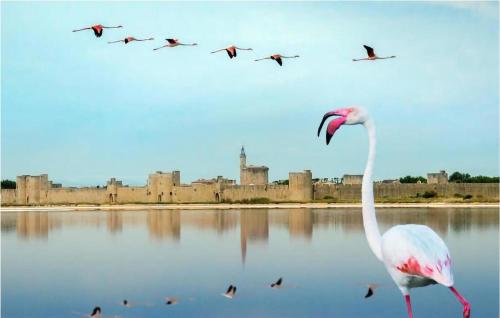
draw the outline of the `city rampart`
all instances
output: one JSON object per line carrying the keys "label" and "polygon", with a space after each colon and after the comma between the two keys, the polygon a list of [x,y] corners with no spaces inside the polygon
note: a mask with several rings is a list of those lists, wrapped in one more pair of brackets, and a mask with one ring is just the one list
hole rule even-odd
{"label": "city rampart", "polygon": [[[413,184],[405,184],[395,183],[393,184],[374,184],[374,193],[375,199],[401,199],[422,197],[426,192],[432,194],[434,191],[438,197],[450,198],[470,195],[479,199],[499,200],[499,184],[495,183],[458,183],[436,184],[417,183]],[[328,183],[316,183],[314,186],[314,199],[334,199],[346,201],[360,201],[361,197],[361,185],[347,185]]]}

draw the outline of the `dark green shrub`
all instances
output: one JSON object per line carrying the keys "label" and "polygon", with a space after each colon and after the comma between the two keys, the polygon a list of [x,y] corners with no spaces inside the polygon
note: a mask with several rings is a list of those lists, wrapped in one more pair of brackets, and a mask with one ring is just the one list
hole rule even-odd
{"label": "dark green shrub", "polygon": [[1,183],[1,188],[4,189],[16,189],[16,182],[11,180],[2,180]]}
{"label": "dark green shrub", "polygon": [[437,197],[437,192],[432,190],[430,191],[425,191],[423,195],[421,196],[424,198],[432,198]]}

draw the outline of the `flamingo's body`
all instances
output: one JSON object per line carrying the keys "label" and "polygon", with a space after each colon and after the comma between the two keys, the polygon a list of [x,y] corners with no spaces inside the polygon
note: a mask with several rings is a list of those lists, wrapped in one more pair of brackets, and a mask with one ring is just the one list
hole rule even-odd
{"label": "flamingo's body", "polygon": [[237,50],[254,50],[251,48],[240,48],[233,45],[228,46],[228,47],[211,52],[212,54],[218,52],[222,51],[226,51],[230,59],[231,59],[237,56]]}
{"label": "flamingo's body", "polygon": [[448,249],[443,241],[433,230],[426,226],[410,224],[406,225],[397,225],[391,228],[382,236],[380,234],[375,213],[372,177],[376,146],[375,127],[372,120],[364,110],[355,107],[351,107],[330,112],[325,114],[318,130],[318,137],[325,121],[331,116],[341,116],[330,122],[327,127],[326,139],[327,145],[340,126],[345,124],[350,125],[361,124],[368,130],[369,144],[368,158],[362,182],[362,205],[363,223],[367,240],[371,249],[377,258],[384,263],[387,270],[405,297],[409,317],[412,318],[412,312],[409,292],[411,288],[421,287],[438,283],[449,288],[462,304],[464,318],[470,317],[470,305],[465,298],[461,296],[453,286],[454,282],[451,267],[451,258]]}
{"label": "flamingo's body", "polygon": [[174,38],[167,38],[169,39],[164,39],[169,43],[165,45],[154,49],[155,50],[156,50],[167,47],[185,46],[196,46],[197,44],[198,43],[185,44],[180,42],[178,39]]}
{"label": "flamingo's body", "polygon": [[127,44],[134,41],[145,41],[154,40],[154,38],[138,39],[134,37],[130,36],[120,40],[108,42],[109,44],[123,42],[125,44]]}
{"label": "flamingo's body", "polygon": [[93,30],[94,33],[96,37],[101,37],[103,33],[103,29],[110,28],[122,28],[122,26],[121,25],[117,26],[104,26],[99,24],[97,25],[93,25],[93,26],[80,29],[74,30],[71,32],[76,32],[86,30]]}
{"label": "flamingo's body", "polygon": [[267,59],[275,60],[281,67],[282,65],[282,59],[287,58],[298,58],[299,56],[300,55],[290,56],[284,56],[279,54],[275,54],[268,57],[257,59],[254,61],[259,61]]}
{"label": "flamingo's body", "polygon": [[359,61],[368,60],[373,61],[379,59],[388,59],[397,57],[395,56],[380,57],[376,55],[374,50],[373,48],[366,45],[363,45],[367,52],[368,57],[367,58],[353,59],[353,61]]}

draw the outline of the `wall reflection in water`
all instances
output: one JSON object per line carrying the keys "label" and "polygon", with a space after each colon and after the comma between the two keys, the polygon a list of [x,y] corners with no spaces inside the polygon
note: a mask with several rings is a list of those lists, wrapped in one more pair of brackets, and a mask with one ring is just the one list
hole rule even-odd
{"label": "wall reflection in water", "polygon": [[[219,210],[197,211],[156,210],[133,212],[29,212],[3,213],[1,220],[2,233],[16,232],[17,236],[23,239],[36,239],[47,240],[50,232],[66,226],[105,228],[112,235],[125,234],[129,227],[145,227],[151,239],[160,240],[180,241],[182,225],[202,230],[212,231],[220,235],[227,231],[240,229],[240,237],[241,259],[245,261],[249,244],[267,244],[270,232],[274,229],[288,229],[289,237],[311,240],[315,229],[341,230],[347,232],[358,232],[363,231],[360,209],[297,209],[284,210],[250,209],[246,210]],[[416,223],[428,225],[445,238],[449,232],[457,233],[466,232],[475,229],[498,228],[499,217],[496,209],[474,208],[441,208],[437,209],[417,208],[379,209],[377,215],[382,232],[394,224]]]}

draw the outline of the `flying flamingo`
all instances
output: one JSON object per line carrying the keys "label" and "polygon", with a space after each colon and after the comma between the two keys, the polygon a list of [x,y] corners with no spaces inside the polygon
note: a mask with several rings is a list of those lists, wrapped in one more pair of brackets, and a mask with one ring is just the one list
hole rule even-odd
{"label": "flying flamingo", "polygon": [[259,61],[267,59],[275,60],[281,67],[282,65],[282,59],[285,58],[298,58],[299,56],[300,55],[290,56],[283,56],[279,54],[274,54],[269,57],[257,59],[254,61]]}
{"label": "flying flamingo", "polygon": [[236,45],[231,45],[231,46],[211,52],[212,54],[218,52],[223,51],[225,50],[230,58],[231,59],[237,56],[237,50],[254,50],[251,48],[241,48],[234,46]]}
{"label": "flying flamingo", "polygon": [[139,39],[129,36],[122,40],[120,40],[108,42],[109,44],[123,42],[126,44],[133,41],[145,41],[154,40],[154,38]]}
{"label": "flying flamingo", "polygon": [[384,59],[394,58],[397,56],[379,57],[375,54],[375,53],[373,48],[366,45],[363,45],[367,52],[368,57],[366,58],[357,59],[353,59],[353,61],[371,60]]}
{"label": "flying flamingo", "polygon": [[362,181],[362,212],[364,229],[369,246],[377,258],[383,262],[390,275],[403,294],[406,302],[409,317],[413,318],[409,292],[411,288],[421,287],[438,283],[449,288],[463,306],[463,318],[470,317],[471,306],[467,300],[455,289],[453,276],[451,268],[451,258],[447,247],[440,237],[431,229],[427,226],[411,224],[403,225],[397,225],[391,228],[381,237],[376,218],[372,178],[372,172],[374,164],[376,141],[374,123],[365,110],[355,107],[350,107],[329,112],[325,114],[318,129],[318,137],[325,121],[332,116],[341,116],[327,124],[326,141],[328,145],[333,135],[341,125],[352,125],[361,124],[367,129],[369,141],[368,157]]}
{"label": "flying flamingo", "polygon": [[93,25],[93,26],[80,29],[74,30],[71,32],[76,32],[85,30],[89,30],[92,29],[96,37],[101,37],[103,32],[103,29],[114,28],[122,28],[122,26],[121,25],[117,26],[103,26],[99,24],[97,25]]}
{"label": "flying flamingo", "polygon": [[179,40],[175,38],[170,38],[165,40],[169,43],[165,45],[154,49],[155,50],[156,50],[167,47],[175,47],[180,45],[183,46],[195,46],[198,44],[196,43],[186,44],[179,42]]}

